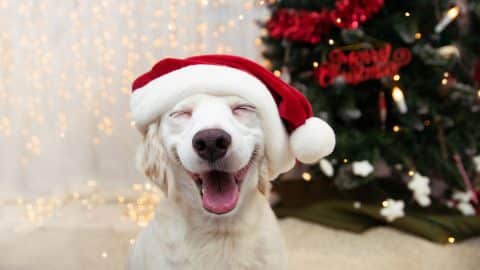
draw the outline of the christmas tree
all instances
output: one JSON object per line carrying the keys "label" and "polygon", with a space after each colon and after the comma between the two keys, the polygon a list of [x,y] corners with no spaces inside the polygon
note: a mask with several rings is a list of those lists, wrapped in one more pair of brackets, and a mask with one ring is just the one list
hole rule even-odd
{"label": "christmas tree", "polygon": [[311,101],[317,115],[329,122],[336,131],[337,143],[335,152],[317,165],[309,167],[302,176],[306,180],[327,182],[354,200],[358,200],[356,190],[369,190],[385,206],[400,201],[410,207],[429,212],[435,209],[473,215],[479,205],[478,193],[480,165],[480,68],[480,2],[475,0],[419,0],[415,1],[361,0],[312,1],[283,0],[268,2],[272,17],[261,24],[265,29],[263,40],[265,47],[264,56],[273,72],[304,93]]}

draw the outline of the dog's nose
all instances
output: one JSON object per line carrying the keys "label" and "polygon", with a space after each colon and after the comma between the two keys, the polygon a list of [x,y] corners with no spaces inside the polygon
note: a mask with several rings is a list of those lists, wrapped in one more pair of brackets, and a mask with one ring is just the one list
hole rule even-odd
{"label": "dog's nose", "polygon": [[201,158],[207,160],[211,162],[217,160],[225,155],[231,143],[231,137],[228,133],[221,129],[206,129],[200,131],[195,134],[192,140],[193,148]]}

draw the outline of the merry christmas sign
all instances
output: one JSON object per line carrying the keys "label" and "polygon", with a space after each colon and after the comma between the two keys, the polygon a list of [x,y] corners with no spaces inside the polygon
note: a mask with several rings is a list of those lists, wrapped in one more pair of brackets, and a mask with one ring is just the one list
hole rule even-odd
{"label": "merry christmas sign", "polygon": [[411,50],[404,48],[398,48],[392,51],[392,46],[388,44],[383,47],[378,49],[371,49],[345,52],[339,49],[333,49],[329,54],[328,61],[318,66],[315,70],[315,77],[320,86],[325,87],[332,85],[337,78],[343,78],[349,84],[355,85],[362,82],[370,80],[379,79],[385,77],[390,77],[398,73],[400,68],[409,64],[412,58]]}

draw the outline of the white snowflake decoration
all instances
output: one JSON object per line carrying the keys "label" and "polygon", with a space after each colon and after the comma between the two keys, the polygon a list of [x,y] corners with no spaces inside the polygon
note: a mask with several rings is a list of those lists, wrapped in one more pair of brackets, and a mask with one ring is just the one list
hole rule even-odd
{"label": "white snowflake decoration", "polygon": [[404,202],[400,200],[396,201],[392,199],[387,199],[384,203],[383,207],[380,211],[380,215],[384,216],[388,222],[392,222],[397,219],[403,217],[404,217],[405,213],[404,212],[404,206],[405,206]]}
{"label": "white snowflake decoration", "polygon": [[472,196],[471,192],[467,191],[464,192],[460,191],[455,191],[453,194],[452,198],[457,201],[462,202],[469,202],[471,200]]}
{"label": "white snowflake decoration", "polygon": [[475,167],[476,171],[480,173],[480,155],[479,155],[475,157],[474,158]]}
{"label": "white snowflake decoration", "polygon": [[472,216],[476,214],[475,208],[469,203],[467,202],[462,202],[457,205],[457,209],[461,212],[462,212],[463,215],[468,216]]}
{"label": "white snowflake decoration", "polygon": [[476,214],[476,210],[475,209],[470,202],[472,198],[473,197],[471,192],[469,191],[461,192],[463,191],[455,191],[453,194],[452,199],[458,202],[457,206],[456,207],[462,214],[467,216],[471,216]]}
{"label": "white snowflake decoration", "polygon": [[326,176],[331,177],[334,175],[334,169],[331,163],[331,162],[326,159],[321,159],[319,162],[319,166],[321,170]]}
{"label": "white snowflake decoration", "polygon": [[366,160],[362,161],[357,161],[352,163],[353,174],[358,176],[365,177],[366,177],[371,174],[374,170],[374,168],[370,162]]}
{"label": "white snowflake decoration", "polygon": [[423,176],[419,173],[415,173],[411,180],[408,184],[408,188],[413,191],[414,198],[420,206],[425,207],[430,205],[431,203],[429,196],[431,194],[431,190],[429,186],[430,181],[428,177]]}
{"label": "white snowflake decoration", "polygon": [[414,197],[417,202],[420,206],[425,207],[429,206],[431,204],[431,200],[429,196],[421,195]]}

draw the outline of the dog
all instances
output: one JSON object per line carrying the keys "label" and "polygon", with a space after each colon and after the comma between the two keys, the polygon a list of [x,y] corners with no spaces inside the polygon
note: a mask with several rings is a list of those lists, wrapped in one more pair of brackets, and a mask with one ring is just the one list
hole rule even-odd
{"label": "dog", "polygon": [[260,117],[255,106],[240,96],[229,95],[195,94],[182,99],[158,119],[149,124],[137,154],[138,167],[161,189],[166,196],[156,207],[154,218],[144,230],[140,232],[130,252],[128,270],[177,270],[181,269],[194,270],[229,270],[277,270],[288,269],[286,246],[276,219],[267,199],[270,191],[270,180],[265,154],[265,139]]}

